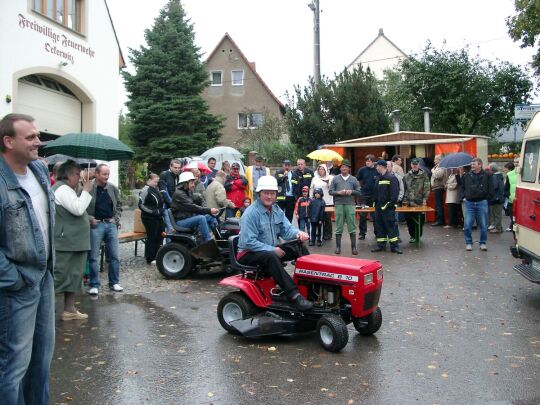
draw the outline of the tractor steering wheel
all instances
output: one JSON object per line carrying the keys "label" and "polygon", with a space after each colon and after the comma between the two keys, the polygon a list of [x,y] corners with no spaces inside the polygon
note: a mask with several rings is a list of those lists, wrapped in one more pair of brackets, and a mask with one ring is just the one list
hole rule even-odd
{"label": "tractor steering wheel", "polygon": [[296,239],[292,240],[286,241],[277,246],[281,248],[285,251],[289,250],[293,250],[297,255],[299,257],[303,256],[302,247],[303,249],[303,243],[300,239]]}

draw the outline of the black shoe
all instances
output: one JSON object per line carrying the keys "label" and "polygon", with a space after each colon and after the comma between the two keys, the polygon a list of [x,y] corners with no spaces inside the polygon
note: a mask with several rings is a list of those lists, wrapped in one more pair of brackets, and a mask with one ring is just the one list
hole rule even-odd
{"label": "black shoe", "polygon": [[360,234],[359,239],[360,240],[365,240],[366,238],[365,234]]}
{"label": "black shoe", "polygon": [[309,246],[313,246],[316,244],[312,241],[309,241],[309,245],[308,243]]}
{"label": "black shoe", "polygon": [[434,223],[430,225],[433,227],[442,226],[444,226],[444,224],[438,223]]}
{"label": "black shoe", "polygon": [[404,253],[398,248],[400,247],[395,247],[397,248],[392,248],[391,251],[393,253],[400,254]]}
{"label": "black shoe", "polygon": [[318,241],[317,244],[318,247],[321,247],[323,245],[322,241]]}
{"label": "black shoe", "polygon": [[371,248],[371,252],[377,252],[386,251],[386,248],[382,246],[378,246],[376,247],[372,249]]}
{"label": "black shoe", "polygon": [[309,310],[313,307],[313,303],[310,301],[305,299],[302,295],[298,293],[295,298],[291,299],[293,303],[299,311],[304,312]]}

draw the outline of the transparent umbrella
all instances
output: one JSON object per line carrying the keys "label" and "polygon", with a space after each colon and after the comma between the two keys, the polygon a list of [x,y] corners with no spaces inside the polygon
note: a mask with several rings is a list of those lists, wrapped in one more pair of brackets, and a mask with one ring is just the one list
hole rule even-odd
{"label": "transparent umbrella", "polygon": [[231,161],[235,161],[240,160],[244,155],[234,148],[226,146],[218,146],[207,150],[201,156],[204,160],[208,160],[211,157],[215,158],[219,162],[226,161],[224,160]]}

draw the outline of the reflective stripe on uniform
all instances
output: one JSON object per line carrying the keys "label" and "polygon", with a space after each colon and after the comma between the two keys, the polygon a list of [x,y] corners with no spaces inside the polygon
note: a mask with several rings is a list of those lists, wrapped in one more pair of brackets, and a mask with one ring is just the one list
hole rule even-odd
{"label": "reflective stripe on uniform", "polygon": [[398,241],[399,238],[397,237],[392,238],[388,239],[388,240],[390,243],[394,243]]}
{"label": "reflective stripe on uniform", "polygon": [[379,185],[388,185],[390,184],[390,180],[380,180],[379,183]]}
{"label": "reflective stripe on uniform", "polygon": [[376,241],[379,242],[387,242],[388,239],[385,237],[381,238],[377,238]]}

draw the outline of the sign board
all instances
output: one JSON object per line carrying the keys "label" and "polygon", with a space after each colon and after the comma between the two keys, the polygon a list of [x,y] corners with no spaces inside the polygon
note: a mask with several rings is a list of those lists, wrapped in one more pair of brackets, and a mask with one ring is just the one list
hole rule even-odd
{"label": "sign board", "polygon": [[531,119],[535,112],[540,110],[540,104],[516,104],[515,107],[515,113],[514,118],[517,120],[522,120],[527,121]]}

